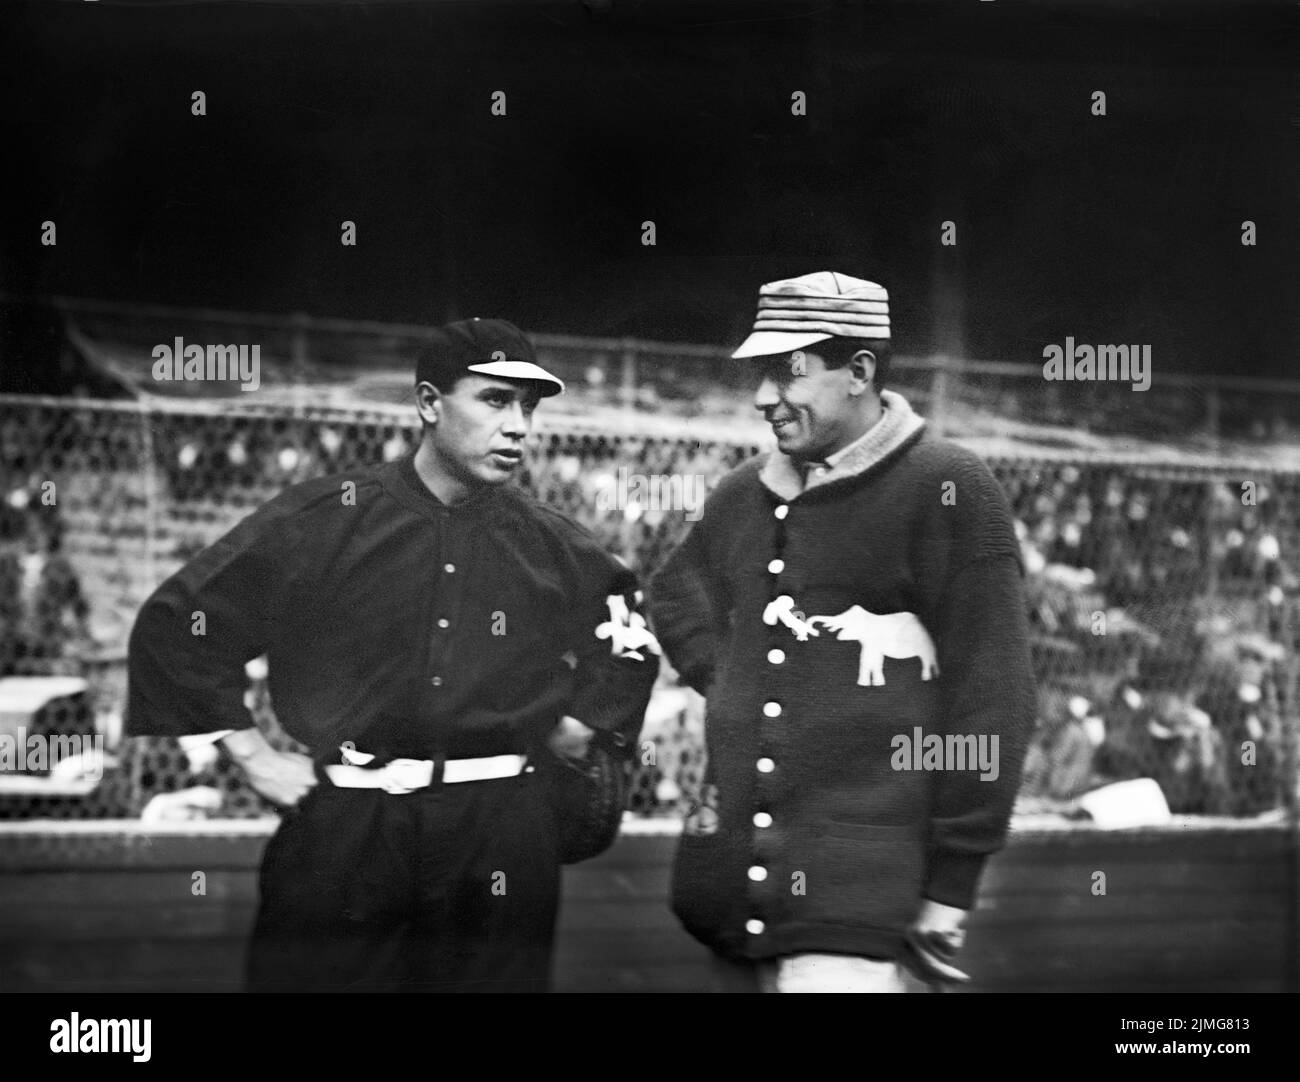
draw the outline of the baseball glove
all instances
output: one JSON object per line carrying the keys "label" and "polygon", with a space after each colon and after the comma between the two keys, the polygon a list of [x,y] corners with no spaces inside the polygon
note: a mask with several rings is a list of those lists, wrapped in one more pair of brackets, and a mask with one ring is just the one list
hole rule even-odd
{"label": "baseball glove", "polygon": [[612,845],[618,834],[629,791],[630,757],[618,734],[597,733],[590,742],[586,756],[581,760],[556,755],[547,749],[539,757],[539,773],[543,776],[559,830],[559,852],[562,863],[575,863],[599,855]]}

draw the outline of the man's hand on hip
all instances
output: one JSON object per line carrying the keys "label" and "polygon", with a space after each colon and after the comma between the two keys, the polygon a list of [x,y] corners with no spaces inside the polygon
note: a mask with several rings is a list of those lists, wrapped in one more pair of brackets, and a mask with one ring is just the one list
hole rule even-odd
{"label": "man's hand on hip", "polygon": [[548,737],[548,745],[556,755],[573,759],[583,759],[586,755],[590,741],[595,731],[575,718],[565,715]]}
{"label": "man's hand on hip", "polygon": [[313,763],[309,757],[295,752],[279,752],[272,748],[257,729],[238,730],[221,741],[240,764],[252,788],[261,795],[281,807],[294,807],[317,783]]}

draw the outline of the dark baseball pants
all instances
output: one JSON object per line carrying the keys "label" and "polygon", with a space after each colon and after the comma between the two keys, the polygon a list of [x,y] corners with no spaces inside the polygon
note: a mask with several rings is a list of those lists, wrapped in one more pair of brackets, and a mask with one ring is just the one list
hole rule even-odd
{"label": "dark baseball pants", "polygon": [[261,870],[261,904],[249,950],[248,989],[254,991],[406,991],[547,992],[560,880],[554,814],[534,773],[513,778],[434,786],[398,796],[380,790],[336,788],[321,781],[285,819],[265,850]]}

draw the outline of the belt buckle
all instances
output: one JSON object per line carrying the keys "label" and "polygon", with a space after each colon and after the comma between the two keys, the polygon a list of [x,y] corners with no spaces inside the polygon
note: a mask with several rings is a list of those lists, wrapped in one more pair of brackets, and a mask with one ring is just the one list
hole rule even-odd
{"label": "belt buckle", "polygon": [[383,774],[382,787],[388,794],[403,795],[428,786],[432,782],[433,764],[430,760],[401,759],[393,759],[381,769]]}

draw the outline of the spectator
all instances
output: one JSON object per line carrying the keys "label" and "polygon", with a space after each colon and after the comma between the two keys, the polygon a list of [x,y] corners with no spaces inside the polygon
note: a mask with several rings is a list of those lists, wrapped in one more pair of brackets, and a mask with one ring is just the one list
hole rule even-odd
{"label": "spectator", "polygon": [[1041,692],[1039,724],[1031,743],[1025,766],[1018,811],[1058,810],[1097,784],[1093,772],[1094,745],[1082,720],[1070,710],[1067,695],[1059,689],[1049,688]]}
{"label": "spectator", "polygon": [[79,648],[91,640],[87,622],[89,611],[77,574],[61,552],[61,527],[51,507],[32,508],[23,500],[21,508],[11,503],[0,509],[0,675],[44,675],[69,673],[78,667]]}

